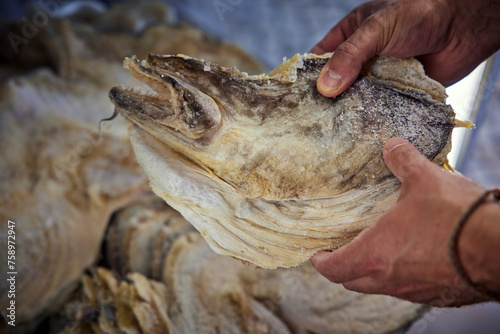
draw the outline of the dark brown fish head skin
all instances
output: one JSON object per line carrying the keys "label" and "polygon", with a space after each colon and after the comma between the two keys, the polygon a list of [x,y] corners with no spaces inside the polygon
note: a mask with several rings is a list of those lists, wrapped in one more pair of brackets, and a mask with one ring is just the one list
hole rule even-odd
{"label": "dark brown fish head skin", "polygon": [[183,56],[164,56],[150,55],[147,60],[141,62],[133,57],[125,60],[124,65],[135,76],[154,90],[157,94],[146,94],[115,86],[110,93],[111,99],[119,111],[128,119],[193,163],[201,167],[249,198],[259,197],[272,200],[328,198],[354,188],[376,185],[392,175],[382,159],[382,147],[388,139],[398,136],[408,140],[430,159],[434,158],[449,144],[451,132],[454,126],[454,115],[450,107],[421,90],[390,81],[363,75],[343,94],[336,98],[325,98],[316,90],[316,79],[327,58],[305,56],[292,63],[293,68],[265,76],[249,76],[234,69],[223,68],[205,61]]}
{"label": "dark brown fish head skin", "polygon": [[146,127],[152,126],[163,135],[173,135],[179,139],[198,139],[218,128],[221,122],[221,113],[217,104],[212,98],[197,87],[186,81],[179,72],[175,73],[161,66],[157,66],[157,56],[150,55],[148,60],[140,62],[135,56],[125,59],[124,67],[132,73],[135,77],[148,85],[155,92],[151,93],[145,93],[132,89],[121,87],[113,87],[108,95],[119,111],[125,113],[127,119]]}
{"label": "dark brown fish head skin", "polygon": [[[225,119],[231,122],[236,119],[247,118],[246,122],[258,124],[270,118],[278,118],[301,105],[303,109],[308,107],[306,102],[311,102],[315,105],[322,103],[330,103],[328,98],[322,96],[315,88],[315,81],[326,59],[312,59],[304,61],[304,66],[298,73],[302,79],[293,83],[260,76],[250,76],[235,69],[225,68],[209,62],[185,56],[162,56],[150,54],[147,60],[141,61],[134,56],[125,59],[124,65],[135,77],[149,86],[155,93],[143,93],[137,90],[116,86],[111,89],[109,96],[119,111],[125,113],[126,117],[138,124],[153,124],[157,129],[161,126],[177,139],[191,140],[197,143],[203,143],[220,128]],[[313,92],[312,99],[303,99],[306,93]],[[180,132],[181,136],[174,134]]]}

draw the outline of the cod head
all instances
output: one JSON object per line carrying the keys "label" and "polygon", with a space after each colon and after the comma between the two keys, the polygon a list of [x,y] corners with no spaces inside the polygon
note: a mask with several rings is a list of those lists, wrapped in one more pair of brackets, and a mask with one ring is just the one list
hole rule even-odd
{"label": "cod head", "polygon": [[109,93],[118,113],[126,119],[131,140],[138,160],[148,176],[153,190],[184,215],[202,234],[215,251],[232,256],[265,268],[299,265],[320,249],[332,249],[349,241],[362,229],[378,218],[397,200],[399,183],[386,167],[382,157],[382,147],[388,139],[398,136],[410,140],[426,157],[442,164],[450,146],[450,136],[455,123],[453,110],[444,103],[444,87],[426,77],[421,65],[414,59],[380,58],[369,64],[354,85],[338,98],[326,98],[317,91],[316,82],[319,72],[330,56],[297,55],[267,75],[250,76],[245,73],[186,56],[150,56],[143,62],[134,57],[125,59],[124,65],[133,75],[151,88],[151,93],[115,86]]}

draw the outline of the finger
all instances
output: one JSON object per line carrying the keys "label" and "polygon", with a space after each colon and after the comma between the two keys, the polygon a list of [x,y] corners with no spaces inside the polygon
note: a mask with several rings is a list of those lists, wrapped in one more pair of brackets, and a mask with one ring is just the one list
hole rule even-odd
{"label": "finger", "polygon": [[342,283],[343,286],[348,290],[357,292],[361,293],[374,294],[378,294],[382,293],[382,285],[378,280],[373,277],[368,276],[364,276],[354,280]]}
{"label": "finger", "polygon": [[335,283],[341,283],[356,279],[363,276],[363,274],[355,271],[356,267],[350,264],[348,260],[342,258],[341,248],[332,252],[322,251],[315,254],[310,260],[314,268],[329,280]]}
{"label": "finger", "polygon": [[334,283],[341,283],[357,279],[367,275],[371,272],[379,269],[378,260],[371,256],[369,240],[371,232],[370,231],[373,225],[365,229],[348,244],[332,252],[324,251],[320,251],[313,256],[310,261],[317,271]]}
{"label": "finger", "polygon": [[364,21],[362,25],[344,42],[336,48],[331,58],[322,70],[318,78],[317,87],[320,93],[328,97],[337,96],[351,86],[359,74],[363,63],[380,52],[385,46],[386,33],[384,31],[384,26],[373,16]]}
{"label": "finger", "polygon": [[348,290],[369,294],[380,294],[387,295],[415,302],[424,303],[429,302],[436,297],[441,289],[434,282],[409,282],[396,285],[385,280],[372,277],[363,277],[355,280],[343,283],[343,286]]}
{"label": "finger", "polygon": [[462,79],[476,68],[481,63],[482,59],[472,59],[470,55],[467,55],[467,61],[462,60],[466,57],[455,56],[457,57],[449,57],[449,53],[441,52],[437,54],[428,54],[416,57],[422,64],[424,67],[426,75],[441,83],[446,87],[451,85]]}
{"label": "finger", "polygon": [[383,276],[387,269],[387,263],[381,258],[376,255],[372,254],[370,246],[365,247],[361,244],[356,244],[354,241],[332,252],[321,251],[315,254],[310,260],[314,268],[329,280],[335,283],[343,283],[360,279],[366,277],[372,277]]}
{"label": "finger", "polygon": [[383,152],[383,156],[386,164],[390,170],[404,185],[410,178],[416,181],[420,171],[423,171],[423,165],[427,164],[435,166],[424,156],[409,142],[401,138],[393,138],[386,142]]}
{"label": "finger", "polygon": [[313,47],[310,52],[317,54],[323,54],[327,52],[332,52],[340,45],[350,36],[351,36],[358,27],[356,18],[356,14],[352,12],[336,25],[326,34],[324,38]]}
{"label": "finger", "polygon": [[312,53],[321,54],[333,51],[337,48],[360,27],[361,23],[368,17],[386,5],[382,2],[378,1],[370,1],[359,6],[348,14],[327,33],[324,38],[313,47],[310,52]]}

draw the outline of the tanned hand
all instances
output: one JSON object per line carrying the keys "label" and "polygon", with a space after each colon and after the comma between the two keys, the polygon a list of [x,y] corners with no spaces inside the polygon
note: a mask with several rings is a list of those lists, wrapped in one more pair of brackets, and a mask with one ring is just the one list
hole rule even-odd
{"label": "tanned hand", "polygon": [[[477,294],[457,277],[448,254],[450,236],[461,216],[470,205],[485,191],[483,187],[457,173],[447,171],[430,161],[408,142],[400,138],[393,138],[386,143],[383,153],[386,164],[402,184],[400,196],[397,203],[378,221],[361,232],[353,241],[332,252],[325,251],[319,252],[311,259],[313,266],[322,274],[333,282],[343,284],[347,289],[365,293],[390,295],[414,302],[429,304],[436,306],[458,306],[487,300],[482,296]],[[500,239],[500,205],[491,201],[482,205],[473,213],[463,231],[458,244],[465,269],[470,274],[473,281],[481,284],[492,291],[500,290],[497,278],[500,273],[498,253],[498,243]]]}
{"label": "tanned hand", "polygon": [[338,95],[350,87],[359,74],[363,63],[375,55],[402,57],[416,57],[422,62],[427,75],[447,86],[452,84],[465,76],[500,47],[500,0],[494,0],[402,0],[398,1],[388,0],[375,0],[359,6],[335,26],[310,52],[318,54],[334,51],[334,54],[319,75],[317,86],[319,91],[324,95],[330,97]]}

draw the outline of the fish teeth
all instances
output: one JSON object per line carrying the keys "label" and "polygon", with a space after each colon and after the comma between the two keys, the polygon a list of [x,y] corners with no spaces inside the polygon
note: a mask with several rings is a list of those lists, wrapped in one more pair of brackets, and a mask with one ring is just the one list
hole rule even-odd
{"label": "fish teeth", "polygon": [[157,92],[150,88],[138,87],[135,87],[131,88],[125,88],[125,92],[126,91],[132,94],[150,98],[155,99],[162,99],[160,100],[171,102],[171,99],[165,97],[161,95]]}
{"label": "fish teeth", "polygon": [[152,90],[150,91],[148,91],[145,95],[152,98],[162,98],[158,93]]}

